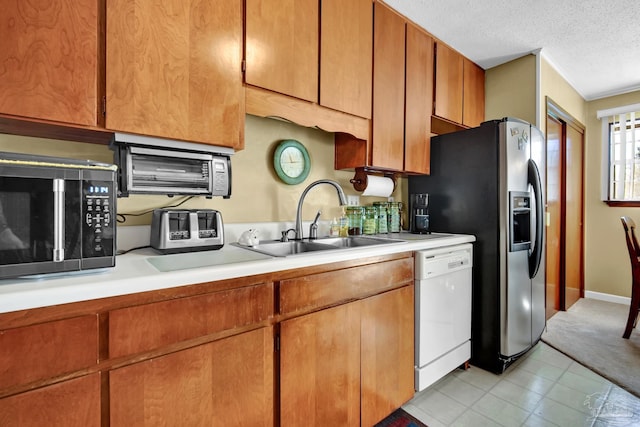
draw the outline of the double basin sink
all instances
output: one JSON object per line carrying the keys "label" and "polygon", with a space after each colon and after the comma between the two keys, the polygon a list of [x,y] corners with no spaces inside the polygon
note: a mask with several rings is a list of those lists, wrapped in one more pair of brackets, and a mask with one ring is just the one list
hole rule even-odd
{"label": "double basin sink", "polygon": [[308,240],[294,240],[282,242],[277,240],[269,241],[262,241],[258,244],[253,246],[242,246],[243,248],[264,254],[276,257],[285,257],[293,255],[314,252],[332,250],[343,250],[353,248],[360,248],[369,246],[382,245],[405,243],[405,241],[396,239],[368,236],[349,236],[347,237],[331,237]]}

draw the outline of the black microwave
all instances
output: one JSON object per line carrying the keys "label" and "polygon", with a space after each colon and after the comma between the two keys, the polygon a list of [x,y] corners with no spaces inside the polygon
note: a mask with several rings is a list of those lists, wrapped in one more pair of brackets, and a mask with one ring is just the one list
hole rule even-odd
{"label": "black microwave", "polygon": [[63,158],[0,152],[0,278],[6,278],[78,271],[115,266],[116,242],[116,187],[117,167],[111,164]]}

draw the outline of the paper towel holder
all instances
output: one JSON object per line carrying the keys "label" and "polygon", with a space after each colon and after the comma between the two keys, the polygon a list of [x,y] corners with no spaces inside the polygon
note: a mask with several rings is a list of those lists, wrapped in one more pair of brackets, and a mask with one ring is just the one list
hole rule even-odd
{"label": "paper towel holder", "polygon": [[[369,174],[373,175],[372,171],[368,171],[364,168],[360,167],[355,169],[355,173],[354,177],[350,181],[356,191],[363,192],[367,188],[368,184],[368,176]],[[376,172],[376,174],[381,175],[384,177],[392,179],[394,186],[394,192],[396,185],[396,179],[395,174],[391,173]]]}

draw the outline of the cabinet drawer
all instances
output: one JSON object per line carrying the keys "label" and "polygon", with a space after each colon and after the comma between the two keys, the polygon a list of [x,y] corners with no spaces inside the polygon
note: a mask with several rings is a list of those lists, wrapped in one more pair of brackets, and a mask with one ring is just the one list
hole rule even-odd
{"label": "cabinet drawer", "polygon": [[97,364],[98,358],[98,320],[96,315],[90,315],[18,328],[0,331],[0,390],[15,386],[53,377],[59,375],[76,371]]}
{"label": "cabinet drawer", "polygon": [[391,289],[403,286],[413,281],[413,257],[372,264],[285,280],[280,281],[279,302],[279,314],[285,314],[314,309],[368,296]]}
{"label": "cabinet drawer", "polygon": [[226,330],[258,323],[268,319],[273,313],[274,298],[272,283],[253,286],[137,306],[114,310],[109,313],[109,357],[115,357],[147,351],[156,348]]}
{"label": "cabinet drawer", "polygon": [[34,427],[38,426],[57,427],[97,427],[101,426],[100,401],[100,373],[95,373],[90,375],[51,385],[9,397],[0,399],[0,426],[9,426]]}

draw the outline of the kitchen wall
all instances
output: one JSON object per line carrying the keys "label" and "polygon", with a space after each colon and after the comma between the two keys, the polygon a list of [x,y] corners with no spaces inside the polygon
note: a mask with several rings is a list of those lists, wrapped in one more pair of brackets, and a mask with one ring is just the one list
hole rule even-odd
{"label": "kitchen wall", "polygon": [[485,71],[485,116],[486,120],[498,119],[508,116],[522,119],[532,123],[536,123],[536,55],[530,54]]}
{"label": "kitchen wall", "polygon": [[538,126],[545,131],[546,101],[546,97],[548,97],[561,107],[580,123],[586,126],[586,109],[587,103],[581,95],[572,87],[543,55],[541,55],[540,90],[540,97],[539,101],[541,122]]}
{"label": "kitchen wall", "polygon": [[598,110],[640,103],[640,90],[629,93],[588,102],[586,109],[586,124],[587,128],[586,145],[586,167],[585,204],[586,210],[585,221],[586,225],[585,254],[585,279],[588,291],[625,296],[630,298],[631,288],[631,275],[630,264],[620,217],[626,215],[631,217],[640,224],[640,209],[631,207],[610,207],[601,200],[601,178],[602,170],[601,163],[603,157],[601,123],[596,116]]}
{"label": "kitchen wall", "polygon": [[[186,207],[211,208],[222,211],[224,221],[230,223],[278,222],[295,220],[296,208],[299,197],[308,184],[318,179],[329,178],[339,181],[346,194],[359,195],[349,181],[353,176],[354,172],[334,170],[334,134],[273,119],[268,119],[247,115],[245,129],[245,149],[232,156],[232,198],[225,200],[218,197],[208,200],[202,197],[195,198],[182,205]],[[106,146],[101,145],[0,134],[0,150],[113,162],[112,151]],[[275,147],[281,139],[297,139],[309,150],[312,165],[309,177],[301,184],[292,186],[282,183],[273,171],[272,158]],[[341,213],[336,192],[331,186],[321,185],[311,190],[305,200],[303,219],[312,220],[318,210],[323,210],[321,219],[330,220]],[[118,199],[118,214],[137,213],[179,202],[184,198],[178,197],[137,195]],[[393,195],[397,201],[407,200],[406,191],[406,179],[399,179]],[[128,217],[125,225],[150,224],[150,213],[140,217]],[[385,199],[374,197],[360,197],[361,205]]]}

